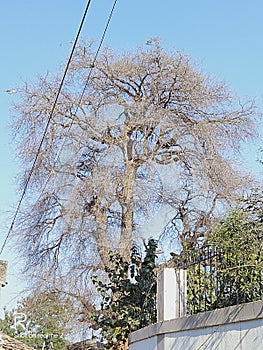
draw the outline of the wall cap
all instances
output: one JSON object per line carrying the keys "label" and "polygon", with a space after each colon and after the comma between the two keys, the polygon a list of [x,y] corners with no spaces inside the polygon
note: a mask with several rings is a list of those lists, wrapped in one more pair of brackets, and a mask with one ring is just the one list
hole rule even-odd
{"label": "wall cap", "polygon": [[257,301],[228,307],[211,311],[196,314],[185,317],[160,322],[141,329],[134,332],[129,335],[129,344],[142,340],[167,333],[173,333],[187,330],[191,330],[210,327],[214,327],[222,325],[255,320],[263,319],[263,301]]}

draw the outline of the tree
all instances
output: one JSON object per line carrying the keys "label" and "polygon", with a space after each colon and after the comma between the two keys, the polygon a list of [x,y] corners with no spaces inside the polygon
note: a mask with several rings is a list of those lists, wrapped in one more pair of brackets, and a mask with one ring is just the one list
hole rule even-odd
{"label": "tree", "polygon": [[[110,264],[108,250],[116,250],[128,260],[133,241],[140,232],[140,226],[158,211],[161,205],[170,206],[175,214],[164,231],[178,233],[182,246],[187,242],[194,244],[202,235],[218,205],[232,199],[244,182],[232,164],[241,142],[254,135],[253,125],[254,103],[236,101],[223,83],[217,82],[203,74],[195,68],[188,57],[180,53],[166,53],[158,43],[149,42],[146,48],[126,54],[118,54],[109,49],[102,51],[94,64],[94,54],[91,44],[84,44],[76,50],[67,79],[53,114],[28,187],[27,196],[19,217],[16,228],[19,251],[27,258],[26,265],[29,270],[75,297],[86,307],[87,291],[87,276],[93,274],[92,270]],[[26,84],[21,90],[21,102],[16,106],[13,130],[18,143],[18,152],[23,165],[22,188],[26,182],[48,119],[59,84],[59,77],[40,77],[35,85]]]}
{"label": "tree", "polygon": [[156,290],[157,286],[156,275],[156,254],[157,242],[151,238],[147,244],[145,244],[145,255],[143,259],[138,248],[134,246],[131,253],[131,263],[125,260],[117,253],[110,252],[110,258],[113,264],[112,268],[106,267],[107,279],[106,283],[100,280],[97,276],[93,276],[93,280],[102,299],[101,308],[94,316],[95,326],[101,329],[102,340],[106,343],[106,347],[112,349],[127,349],[128,336],[131,332],[156,322]]}
{"label": "tree", "polygon": [[227,215],[218,221],[213,227],[212,232],[207,236],[207,241],[232,251],[234,256],[234,251],[238,250],[240,254],[244,255],[244,251],[246,251],[247,258],[251,258],[255,255],[262,253],[263,235],[263,195],[261,191],[257,190],[252,190],[250,194],[238,200],[236,204],[236,208],[227,213]]}
{"label": "tree", "polygon": [[263,229],[262,225],[263,219],[263,201],[262,192],[254,191],[249,195],[241,199],[236,203],[236,207],[230,211],[222,218],[216,220],[212,226],[210,231],[199,249],[185,251],[174,257],[170,265],[182,266],[187,269],[188,279],[188,312],[193,313],[216,309],[222,307],[253,301],[261,300],[263,295]]}
{"label": "tree", "polygon": [[60,350],[65,350],[67,346],[68,342],[64,337],[70,333],[69,324],[71,320],[72,302],[68,299],[63,301],[58,294],[46,291],[44,292],[35,292],[30,296],[20,301],[16,309],[9,311],[5,309],[4,312],[4,319],[0,321],[0,328],[4,333],[21,341],[39,350],[43,350],[43,343],[46,345],[45,349],[49,349],[47,345],[52,343],[53,349]]}

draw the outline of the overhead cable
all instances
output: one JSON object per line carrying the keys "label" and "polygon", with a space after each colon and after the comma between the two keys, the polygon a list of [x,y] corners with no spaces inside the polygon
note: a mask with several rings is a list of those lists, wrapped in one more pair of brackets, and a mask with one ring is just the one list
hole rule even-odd
{"label": "overhead cable", "polygon": [[3,243],[0,250],[0,255],[1,255],[9,237],[11,233],[22,203],[23,199],[25,195],[32,175],[35,167],[45,138],[52,118],[55,110],[56,105],[64,83],[71,61],[80,35],[82,29],[90,6],[91,0],[88,0],[85,10],[80,23],[78,31],[73,44],[72,49],[65,68],[64,73],[59,86],[55,99],[53,103],[52,108],[43,133],[35,158],[26,180],[22,194],[17,206],[13,219],[7,234]]}
{"label": "overhead cable", "polygon": [[[89,83],[91,76],[92,71],[95,66],[96,61],[99,53],[101,49],[103,43],[106,36],[107,31],[113,15],[114,10],[116,6],[118,0],[115,0],[113,4],[106,23],[105,27],[98,46],[93,59],[91,63],[91,66],[81,94],[76,106],[74,113],[76,116],[78,111]],[[74,122],[74,121],[73,117],[72,119],[68,126],[67,127],[67,131],[65,135],[64,136],[64,140],[61,145],[59,150],[56,155],[54,163],[55,165],[59,159],[59,158],[64,147],[65,146],[66,138],[69,134]],[[53,173],[50,172],[42,188],[38,197],[38,199],[41,197]]]}

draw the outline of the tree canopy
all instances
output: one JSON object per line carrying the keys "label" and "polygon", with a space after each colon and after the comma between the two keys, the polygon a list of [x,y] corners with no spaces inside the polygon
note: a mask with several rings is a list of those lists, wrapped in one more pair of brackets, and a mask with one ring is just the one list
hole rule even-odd
{"label": "tree canopy", "polygon": [[70,325],[72,309],[72,302],[68,299],[63,299],[56,293],[45,291],[34,291],[31,295],[21,300],[16,308],[9,311],[5,308],[4,313],[4,319],[0,321],[0,328],[4,333],[25,343],[33,347],[37,350],[49,349],[64,350],[69,343],[66,339],[66,337],[71,331]]}
{"label": "tree canopy", "polygon": [[263,200],[262,191],[256,190],[252,190],[250,194],[238,200],[236,204],[236,208],[227,213],[227,215],[216,222],[207,238],[207,242],[221,247],[229,251],[234,259],[237,261],[243,261],[243,257],[253,265],[253,259],[261,255],[263,246]]}
{"label": "tree canopy", "polygon": [[262,300],[263,292],[263,228],[262,224],[263,220],[263,202],[262,191],[253,191],[248,195],[239,199],[235,204],[235,208],[230,209],[221,219],[216,219],[199,248],[184,250],[179,255],[174,254],[172,259],[169,263],[170,266],[181,267],[187,269],[188,282],[188,313],[190,314],[253,301]]}
{"label": "tree canopy", "polygon": [[[167,205],[173,209],[174,215],[167,227],[180,237],[180,244],[196,242],[202,236],[216,208],[234,197],[246,181],[235,169],[234,160],[241,143],[254,135],[254,104],[249,101],[243,103],[232,96],[224,83],[218,82],[198,70],[187,56],[178,52],[165,52],[158,43],[150,43],[145,47],[136,51],[120,54],[108,48],[101,51],[94,65],[94,53],[92,44],[85,43],[76,50],[67,78],[52,116],[30,180],[26,198],[15,229],[20,251],[27,259],[26,265],[29,271],[35,272],[37,277],[59,284],[58,289],[67,291],[71,296],[79,296],[83,305],[83,294],[87,299],[87,277],[96,269],[110,263],[108,250],[118,251],[124,258],[129,258],[133,240],[141,235],[140,226],[159,211],[160,206]],[[48,75],[40,78],[35,84],[26,84],[21,89],[21,99],[15,108],[13,129],[18,145],[18,151],[23,167],[21,186],[25,184],[49,118],[52,105],[59,86],[59,78]]]}

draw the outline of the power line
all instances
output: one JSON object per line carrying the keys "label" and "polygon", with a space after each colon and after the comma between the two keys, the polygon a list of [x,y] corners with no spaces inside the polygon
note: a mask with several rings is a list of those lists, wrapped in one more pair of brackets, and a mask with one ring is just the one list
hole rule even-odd
{"label": "power line", "polygon": [[[110,23],[118,0],[115,0],[113,4],[106,23],[105,27],[95,54],[90,67],[87,79],[86,78],[85,84],[79,99],[77,103],[76,108],[74,114],[77,115],[77,113],[89,83],[91,77],[92,69],[94,68],[99,52],[101,49],[103,43]],[[56,164],[60,156],[64,146],[65,146],[66,138],[69,134],[74,122],[73,117],[67,128],[67,132],[64,136],[64,140],[59,150],[56,155],[56,160],[55,158],[54,164]],[[50,172],[42,188],[39,197],[38,195],[38,199],[41,197],[53,173]]]}
{"label": "power line", "polygon": [[0,251],[0,255],[1,255],[9,237],[13,229],[14,224],[18,214],[24,197],[28,187],[29,182],[33,173],[39,155],[45,138],[53,115],[55,110],[56,105],[64,83],[69,67],[71,61],[78,41],[87,14],[90,6],[91,0],[89,0],[87,4],[83,15],[81,21],[78,31],[73,44],[72,49],[65,68],[64,73],[59,86],[49,117],[43,133],[43,135],[38,148],[34,161],[29,173],[20,199],[16,210],[11,224]]}
{"label": "power line", "polygon": [[[13,229],[14,224],[20,209],[20,207],[28,187],[29,182],[33,173],[40,151],[47,133],[47,131],[57,103],[59,95],[60,95],[65,78],[76,47],[86,16],[90,6],[91,0],[89,0],[87,4],[80,24],[79,29],[74,42],[64,73],[52,108],[51,112],[40,143],[35,159],[28,177],[14,216],[8,232],[2,246],[0,251],[0,255],[1,255],[9,237]],[[89,82],[91,75],[92,69],[94,68],[98,55],[103,43],[116,6],[118,0],[115,0],[113,4],[106,23],[104,30],[97,49],[93,59],[89,73],[76,108],[75,113],[76,115],[83,98]],[[56,156],[55,164],[57,161],[61,153],[65,143],[65,138],[61,147]],[[50,173],[41,192],[40,197],[44,190],[50,178],[51,174]],[[67,130],[68,135],[73,124],[73,118]]]}
{"label": "power line", "polygon": [[91,76],[92,68],[94,68],[95,63],[97,59],[99,52],[101,48],[107,32],[109,25],[111,21],[114,10],[118,0],[115,0],[112,7],[106,23],[105,28],[102,35],[100,42],[98,47],[91,65],[90,71],[84,87],[80,98],[77,106],[76,113],[77,113],[79,106],[83,98],[84,94],[89,82]]}

